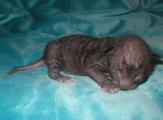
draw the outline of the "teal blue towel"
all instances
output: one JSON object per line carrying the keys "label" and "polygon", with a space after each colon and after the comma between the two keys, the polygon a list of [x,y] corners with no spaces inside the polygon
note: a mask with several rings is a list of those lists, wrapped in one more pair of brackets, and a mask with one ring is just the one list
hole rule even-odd
{"label": "teal blue towel", "polygon": [[121,91],[116,94],[109,94],[102,91],[99,85],[89,78],[80,76],[70,75],[74,80],[74,82],[70,84],[63,84],[48,78],[46,66],[27,71],[21,72],[11,76],[7,76],[7,71],[14,66],[28,64],[42,56],[42,52],[45,46],[48,42],[56,39],[62,36],[73,34],[82,34],[100,37],[111,36],[119,36],[129,34],[136,34],[141,36],[149,45],[153,51],[163,55],[163,0],[0,0],[0,120],[163,120],[163,65],[157,65],[153,73],[149,78],[147,82],[134,90],[128,91]]}

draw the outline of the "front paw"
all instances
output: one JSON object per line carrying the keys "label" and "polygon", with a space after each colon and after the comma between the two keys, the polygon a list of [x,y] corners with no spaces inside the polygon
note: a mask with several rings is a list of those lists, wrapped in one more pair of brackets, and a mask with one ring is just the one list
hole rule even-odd
{"label": "front paw", "polygon": [[115,93],[119,92],[120,89],[119,88],[114,86],[115,85],[107,86],[109,85],[104,85],[102,88],[103,91],[110,93]]}
{"label": "front paw", "polygon": [[64,77],[59,77],[58,80],[59,82],[66,83],[72,83],[74,81],[70,78],[72,77],[68,77],[62,76]]}

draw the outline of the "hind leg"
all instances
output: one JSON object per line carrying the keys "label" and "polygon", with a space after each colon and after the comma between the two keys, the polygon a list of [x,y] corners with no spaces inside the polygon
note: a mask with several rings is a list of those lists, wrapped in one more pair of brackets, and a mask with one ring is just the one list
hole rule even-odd
{"label": "hind leg", "polygon": [[70,83],[74,81],[72,80],[71,77],[61,75],[60,73],[62,66],[62,64],[57,60],[54,60],[47,62],[48,70],[48,76],[53,79],[63,83]]}
{"label": "hind leg", "polygon": [[53,71],[57,69],[49,69],[48,72],[48,76],[53,79],[63,83],[70,83],[74,81],[71,79],[71,77],[61,75],[60,73],[55,71],[55,72]]}

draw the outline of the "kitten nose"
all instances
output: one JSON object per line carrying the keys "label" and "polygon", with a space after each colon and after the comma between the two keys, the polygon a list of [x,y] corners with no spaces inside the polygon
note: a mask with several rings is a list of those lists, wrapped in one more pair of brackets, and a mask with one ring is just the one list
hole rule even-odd
{"label": "kitten nose", "polygon": [[120,83],[120,88],[124,90],[129,90],[134,89],[138,86],[137,85],[132,83],[131,81],[127,80],[122,80]]}

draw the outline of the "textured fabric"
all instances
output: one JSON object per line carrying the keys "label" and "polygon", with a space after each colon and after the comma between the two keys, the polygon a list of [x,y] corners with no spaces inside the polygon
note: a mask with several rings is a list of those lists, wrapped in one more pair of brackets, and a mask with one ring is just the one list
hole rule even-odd
{"label": "textured fabric", "polygon": [[158,65],[146,83],[142,85],[135,90],[129,91],[121,91],[116,94],[109,94],[102,91],[99,85],[98,85],[88,77],[69,75],[76,81],[71,84],[62,84],[50,79],[47,74],[47,67],[42,67],[28,71],[20,72],[12,76],[7,76],[7,71],[14,66],[27,64],[37,59],[42,56],[42,52],[46,44],[50,41],[66,35],[78,33],[101,37],[106,36],[118,36],[128,34],[137,34],[144,38],[153,50],[163,55],[163,0],[0,0],[0,119],[3,120],[163,120],[163,66]]}

